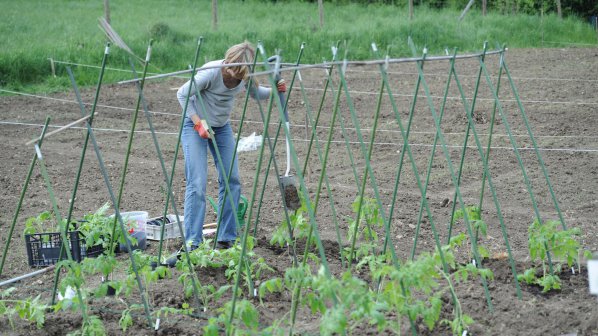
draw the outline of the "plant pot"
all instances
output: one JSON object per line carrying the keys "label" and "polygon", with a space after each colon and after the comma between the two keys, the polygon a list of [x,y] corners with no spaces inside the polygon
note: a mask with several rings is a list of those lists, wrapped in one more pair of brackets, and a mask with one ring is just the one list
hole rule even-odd
{"label": "plant pot", "polygon": [[[129,242],[131,246],[132,250],[145,250],[147,246],[147,243],[146,232],[142,231],[136,231],[130,234],[130,236],[134,238],[138,241],[134,244],[129,238],[129,233],[126,237]],[[127,245],[128,244],[120,243],[118,248],[119,252],[129,252]]]}
{"label": "plant pot", "polygon": [[107,290],[107,296],[114,296],[116,293],[116,289],[110,285],[108,285]]}
{"label": "plant pot", "polygon": [[113,287],[112,281],[105,280],[105,279],[106,278],[102,277],[101,285],[106,285],[106,295],[109,296],[114,296],[116,293],[116,289],[117,288]]}

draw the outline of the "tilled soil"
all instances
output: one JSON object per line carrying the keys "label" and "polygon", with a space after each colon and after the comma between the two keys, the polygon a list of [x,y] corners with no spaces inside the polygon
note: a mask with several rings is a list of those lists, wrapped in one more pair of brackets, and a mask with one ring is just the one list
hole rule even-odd
{"label": "tilled soil", "polygon": [[[331,272],[335,275],[342,274],[335,224],[339,225],[344,246],[349,243],[345,236],[350,218],[355,216],[351,205],[361,189],[364,172],[368,171],[365,185],[368,198],[378,194],[383,206],[381,210],[386,217],[392,208],[391,238],[400,260],[409,258],[416,237],[421,195],[429,164],[430,171],[422,223],[415,248],[416,254],[435,249],[435,230],[440,241],[445,242],[449,233],[449,218],[455,199],[454,181],[460,168],[460,196],[455,200],[470,205],[479,204],[484,169],[474,133],[485,153],[491,126],[493,135],[488,166],[496,200],[487,180],[484,185],[483,216],[488,225],[488,236],[480,239],[492,257],[483,264],[494,272],[495,279],[487,283],[494,311],[489,311],[481,281],[475,280],[457,288],[462,310],[476,320],[469,335],[598,335],[598,301],[589,294],[586,268],[561,273],[562,289],[545,294],[537,287],[521,284],[522,298],[518,300],[514,278],[508,260],[507,238],[518,273],[532,265],[527,248],[528,227],[539,214],[543,220],[559,220],[559,209],[567,226],[581,229],[579,241],[584,249],[598,251],[597,224],[598,150],[597,122],[598,90],[598,49],[533,49],[508,51],[505,58],[509,72],[498,76],[499,58],[495,55],[486,56],[487,75],[482,71],[476,101],[472,100],[480,67],[477,58],[457,60],[455,69],[467,102],[463,103],[456,83],[452,78],[446,102],[443,98],[450,69],[448,60],[425,63],[425,79],[416,89],[417,70],[414,63],[391,64],[388,70],[394,101],[385,96],[380,102],[380,115],[376,119],[381,74],[376,66],[349,66],[346,73],[349,93],[341,91],[339,113],[334,128],[324,179],[320,179],[338,86],[338,75],[324,100],[316,135],[321,149],[312,148],[304,182],[314,203],[319,183],[322,187],[316,220]],[[36,152],[27,142],[39,135],[46,117],[51,117],[49,132],[82,117],[72,91],[43,97],[22,95],[0,97],[0,187],[0,241],[5,247],[26,175]],[[274,271],[264,273],[258,281],[281,276],[292,263],[287,249],[269,245],[273,230],[285,219],[282,195],[274,177],[284,175],[286,162],[283,130],[276,147],[276,164],[258,166],[260,150],[239,153],[244,195],[250,198],[255,181],[258,185],[252,212],[252,229],[259,209],[255,254],[264,258]],[[120,183],[137,96],[135,85],[103,84],[94,121],[95,134],[112,191],[116,193]],[[165,198],[164,175],[145,116],[140,112],[132,145],[121,207],[123,211],[144,210],[155,218],[163,213]],[[179,212],[183,214],[184,184],[184,162],[176,146],[181,113],[175,95],[184,78],[147,81],[144,92],[168,175],[177,152],[173,191]],[[48,137],[40,147],[60,212],[67,212],[85,140],[84,128],[76,127]],[[39,164],[35,166],[12,236],[0,282],[30,272],[22,231],[26,219],[53,207]],[[301,167],[306,158],[310,132],[306,124],[306,116],[317,117],[327,75],[322,68],[301,71],[306,96],[301,95],[297,81],[289,103],[293,150]],[[95,210],[111,199],[91,141],[87,150],[74,203],[75,219]],[[81,314],[49,313],[43,330],[15,320],[15,329],[3,317],[0,333],[19,335],[62,335],[81,327]],[[175,315],[164,316],[158,331],[149,330],[143,314],[137,315],[127,334],[199,335],[206,319]],[[172,277],[161,280],[148,289],[152,307],[181,307],[185,300],[176,269]],[[258,103],[250,100],[241,130],[242,98],[238,98],[231,124],[243,136],[265,133]],[[290,294],[269,294],[262,303],[254,299],[264,327],[289,313],[291,304]],[[101,317],[109,334],[123,334],[117,323],[125,301],[110,298],[92,299],[92,312]],[[17,289],[11,297],[50,296],[53,278],[50,272],[13,284]],[[297,331],[306,334],[319,334],[319,316],[302,307],[298,314]],[[200,281],[218,286],[232,283],[223,269],[198,269]],[[429,163],[435,132],[433,113],[442,117],[442,133],[433,162]],[[466,110],[472,107],[475,130],[470,130],[463,166],[459,163],[467,129]],[[209,157],[210,175],[207,194],[216,200],[218,193],[217,174]],[[412,104],[414,108],[407,148],[396,118],[397,113],[406,129]],[[420,322],[416,326],[420,334],[450,334],[445,325],[430,333]],[[88,112],[94,97],[95,88],[81,90]],[[498,84],[500,100],[494,123],[491,115],[495,107],[493,92]],[[268,132],[274,137],[280,118],[273,113]],[[170,252],[177,250],[181,242],[169,240],[165,248]],[[372,154],[368,154],[373,125],[377,128]],[[458,252],[459,262],[468,262],[468,248]],[[146,253],[157,255],[158,242],[151,242]],[[357,333],[376,334],[377,330],[364,325]],[[462,224],[456,224],[451,234],[467,232]],[[397,170],[403,161],[401,175],[394,198]],[[207,314],[231,297],[228,293]],[[215,213],[208,213],[206,223],[215,221]],[[292,175],[301,183],[293,162]],[[520,103],[529,123],[520,116]],[[512,91],[508,76],[512,78],[516,94]],[[91,287],[100,279],[87,279]],[[267,113],[268,101],[260,105]],[[418,88],[417,102],[411,98]]]}

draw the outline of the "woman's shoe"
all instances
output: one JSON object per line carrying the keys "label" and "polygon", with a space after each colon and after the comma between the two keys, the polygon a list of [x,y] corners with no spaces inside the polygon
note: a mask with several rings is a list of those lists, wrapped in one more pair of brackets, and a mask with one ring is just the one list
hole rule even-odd
{"label": "woman's shoe", "polygon": [[[166,259],[165,263],[163,265],[172,268],[176,267],[175,266],[177,261],[181,259],[181,256],[184,252],[184,246],[182,246],[175,254],[170,257]],[[195,250],[200,246],[196,245],[191,245],[191,246],[187,248],[188,252],[191,252]]]}
{"label": "woman's shoe", "polygon": [[232,241],[218,241],[216,245],[216,249],[221,250],[228,249],[234,246],[234,242]]}

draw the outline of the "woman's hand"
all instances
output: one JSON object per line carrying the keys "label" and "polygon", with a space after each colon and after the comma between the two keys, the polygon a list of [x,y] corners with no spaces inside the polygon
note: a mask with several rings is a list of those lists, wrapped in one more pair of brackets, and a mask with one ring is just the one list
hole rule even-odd
{"label": "woman's hand", "polygon": [[280,78],[276,84],[278,92],[284,93],[285,91],[286,93],[286,84],[284,80],[284,79]]}
{"label": "woman's hand", "polygon": [[200,120],[194,124],[194,130],[198,132],[199,136],[204,139],[208,139],[212,137],[211,136],[209,132],[209,128],[207,122],[204,120]]}

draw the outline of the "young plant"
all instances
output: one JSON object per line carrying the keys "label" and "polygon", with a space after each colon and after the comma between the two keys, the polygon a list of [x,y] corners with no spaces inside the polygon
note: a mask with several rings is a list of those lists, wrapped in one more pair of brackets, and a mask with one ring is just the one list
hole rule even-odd
{"label": "young plant", "polygon": [[[82,290],[85,280],[83,273],[83,269],[79,263],[69,260],[63,260],[57,264],[57,266],[66,269],[67,273],[61,280],[59,288],[61,293],[65,293],[65,298],[59,301],[54,307],[54,311],[63,310],[69,310],[74,311],[81,310],[83,319],[81,329],[71,333],[68,335],[105,335],[106,333],[102,320],[97,316],[88,314],[88,308],[86,304],[88,297],[87,291]],[[77,288],[77,295],[70,297],[66,294],[69,288]]]}
{"label": "young plant", "polygon": [[[309,237],[310,222],[308,217],[306,217],[307,211],[306,203],[302,200],[303,197],[300,193],[301,203],[301,207],[293,212],[289,213],[291,231],[295,240],[295,242],[291,241],[291,240],[288,228],[289,226],[286,219],[283,220],[279,226],[277,226],[272,235],[270,242],[271,245],[277,245],[281,247],[293,245],[294,243],[300,240],[305,240]],[[312,247],[315,243],[315,238],[312,236],[309,243]]]}
{"label": "young plant", "polygon": [[361,210],[359,222],[355,219],[351,218],[349,224],[349,228],[347,234],[347,240],[352,241],[354,236],[356,241],[360,241],[359,246],[353,252],[353,256],[350,255],[352,247],[345,247],[344,254],[347,260],[359,260],[371,254],[375,255],[375,250],[378,245],[378,234],[376,230],[382,228],[383,222],[376,199],[368,198],[363,198],[363,203],[361,197],[357,197],[352,205],[352,210],[357,215]]}
{"label": "young plant", "polygon": [[[477,238],[479,232],[483,237],[487,237],[487,226],[486,222],[482,218],[482,211],[479,207],[471,205],[473,206],[465,206],[465,212],[469,221],[476,233],[475,236]],[[482,259],[491,257],[487,248],[479,243],[477,245],[478,249],[478,253]],[[455,211],[452,220],[453,225],[457,220],[464,218],[464,214],[463,209],[459,209]]]}
{"label": "young plant", "polygon": [[263,299],[266,292],[270,293],[287,291],[292,293],[292,298],[290,316],[290,333],[292,333],[296,317],[297,308],[302,300],[301,293],[305,293],[304,289],[308,289],[311,283],[312,277],[311,267],[307,264],[303,264],[296,267],[287,268],[283,279],[279,278],[275,278],[269,279],[261,283],[259,289],[259,299],[261,304],[263,304]]}
{"label": "young plant", "polygon": [[[134,260],[137,267],[137,273],[141,279],[141,280],[144,285],[144,289],[146,297],[150,298],[151,287],[158,282],[159,279],[172,276],[170,269],[164,266],[159,266],[154,268],[151,266],[153,258],[139,250],[132,251]],[[129,295],[136,288],[138,288],[137,277],[133,269],[132,264],[129,264],[127,271],[127,277],[125,280],[125,295]]]}
{"label": "young plant", "polygon": [[[253,283],[253,279],[260,278],[265,271],[270,272],[274,271],[265,261],[263,257],[258,257],[253,250],[255,242],[254,237],[248,237],[246,247],[245,257],[241,261],[241,244],[236,244],[231,248],[224,250],[213,250],[209,241],[205,241],[195,250],[191,252],[189,257],[192,264],[201,267],[211,267],[215,268],[226,267],[225,274],[228,279],[233,279],[236,275],[239,260],[243,263],[242,274],[244,280],[250,293],[255,294]],[[194,274],[188,274],[186,256],[184,255],[176,264],[177,269],[183,273],[179,279],[185,286],[186,290],[192,290],[190,278]]]}
{"label": "young plant", "polygon": [[[82,220],[78,223],[78,227],[76,229],[80,231],[85,240],[85,246],[90,247],[100,245],[106,249],[109,248],[110,239],[112,234],[112,226],[114,223],[114,218],[106,215],[106,213],[110,207],[110,203],[106,203],[93,213],[85,215]],[[125,243],[122,235],[121,230],[117,229],[115,233],[114,241]]]}
{"label": "young plant", "polygon": [[[153,318],[159,321],[162,316],[166,317],[170,314],[174,314],[191,315],[193,312],[193,308],[190,307],[188,303],[183,303],[181,309],[174,308],[170,307],[161,307],[158,309],[153,310],[151,314]],[[133,325],[133,317],[132,312],[137,311],[144,311],[144,306],[140,304],[132,304],[122,311],[121,316],[119,320],[119,325],[125,334],[127,331],[127,329]]]}
{"label": "young plant", "polygon": [[17,289],[12,287],[0,292],[0,316],[6,316],[12,328],[14,329],[14,317],[17,316],[22,319],[36,324],[37,328],[39,329],[43,328],[45,321],[45,316],[46,310],[51,307],[42,303],[39,295],[33,299],[29,298],[24,300],[8,299],[11,293]]}
{"label": "young plant", "polygon": [[[518,275],[518,280],[526,282],[528,284],[535,284],[541,286],[544,293],[554,289],[561,289],[561,281],[558,275],[553,273],[560,273],[563,261],[571,268],[573,264],[578,262],[582,250],[579,243],[575,237],[580,235],[581,231],[577,228],[573,228],[568,230],[558,230],[561,225],[561,221],[549,220],[541,224],[537,218],[529,227],[528,247],[532,263],[540,261],[542,270],[542,276],[538,278],[536,267],[531,267],[522,274]],[[554,266],[553,272],[547,272],[547,263],[557,262]],[[588,251],[583,252],[586,257],[592,254]]]}
{"label": "young plant", "polygon": [[103,297],[107,295],[110,287],[114,289],[115,295],[119,295],[123,287],[123,283],[119,281],[111,281],[110,278],[113,271],[118,265],[118,262],[114,256],[105,254],[103,254],[93,259],[87,258],[82,260],[81,267],[84,274],[89,275],[102,274],[102,281],[101,283],[94,293],[95,297]]}
{"label": "young plant", "polygon": [[77,330],[74,332],[67,334],[70,336],[102,336],[107,335],[106,330],[102,321],[99,317],[94,315],[91,315],[86,318],[84,318],[83,323],[81,329]]}
{"label": "young plant", "polygon": [[[449,269],[445,270],[438,250],[432,254],[428,253],[422,254],[415,259],[406,263],[399,268],[389,265],[384,265],[372,273],[373,279],[383,279],[382,294],[379,298],[388,304],[395,313],[397,317],[396,321],[387,321],[393,330],[400,330],[402,317],[406,317],[413,321],[420,317],[431,331],[439,322],[449,324],[454,335],[461,335],[473,322],[470,316],[464,314],[454,288],[454,284],[467,281],[473,276],[479,276],[490,279],[494,276],[489,269],[476,268],[473,264],[469,263],[462,265],[456,263],[453,251],[456,247],[462,245],[466,235],[462,234],[452,238],[449,245],[442,247],[444,259]],[[448,293],[453,304],[453,318],[449,320],[440,320],[443,296]]]}
{"label": "young plant", "polygon": [[[250,236],[247,240],[245,258],[241,261],[245,264],[242,269],[244,270],[243,277],[249,288],[251,293],[253,293],[253,283],[250,279],[256,279],[261,277],[263,272],[274,272],[274,270],[266,263],[264,258],[258,256],[253,250],[255,243],[255,239]],[[224,265],[227,265],[227,270],[224,272],[228,279],[233,279],[236,275],[238,262],[241,260],[241,248],[240,244],[235,244],[233,247],[225,250],[219,250],[221,259]]]}
{"label": "young plant", "polygon": [[46,232],[53,232],[57,230],[55,223],[52,219],[53,219],[52,212],[48,211],[44,211],[37,216],[28,218],[25,223],[24,235],[28,234],[32,234]]}
{"label": "young plant", "polygon": [[389,308],[386,302],[382,300],[378,300],[375,292],[371,290],[366,282],[354,276],[349,272],[345,272],[341,278],[327,277],[321,267],[319,273],[307,282],[313,290],[306,293],[305,303],[310,307],[312,312],[319,312],[322,316],[320,323],[320,335],[339,335],[348,332],[352,334],[363,322],[376,326],[379,332],[383,331],[387,325],[386,314]]}
{"label": "young plant", "polygon": [[227,330],[227,334],[234,335],[255,335],[259,334],[259,312],[249,300],[240,300],[236,302],[234,313],[235,319],[229,324],[229,316],[232,305],[232,301],[227,302],[223,307],[217,309],[218,315],[214,318],[209,318],[208,325],[203,328],[204,335],[209,336],[216,336],[221,335],[221,329]]}

